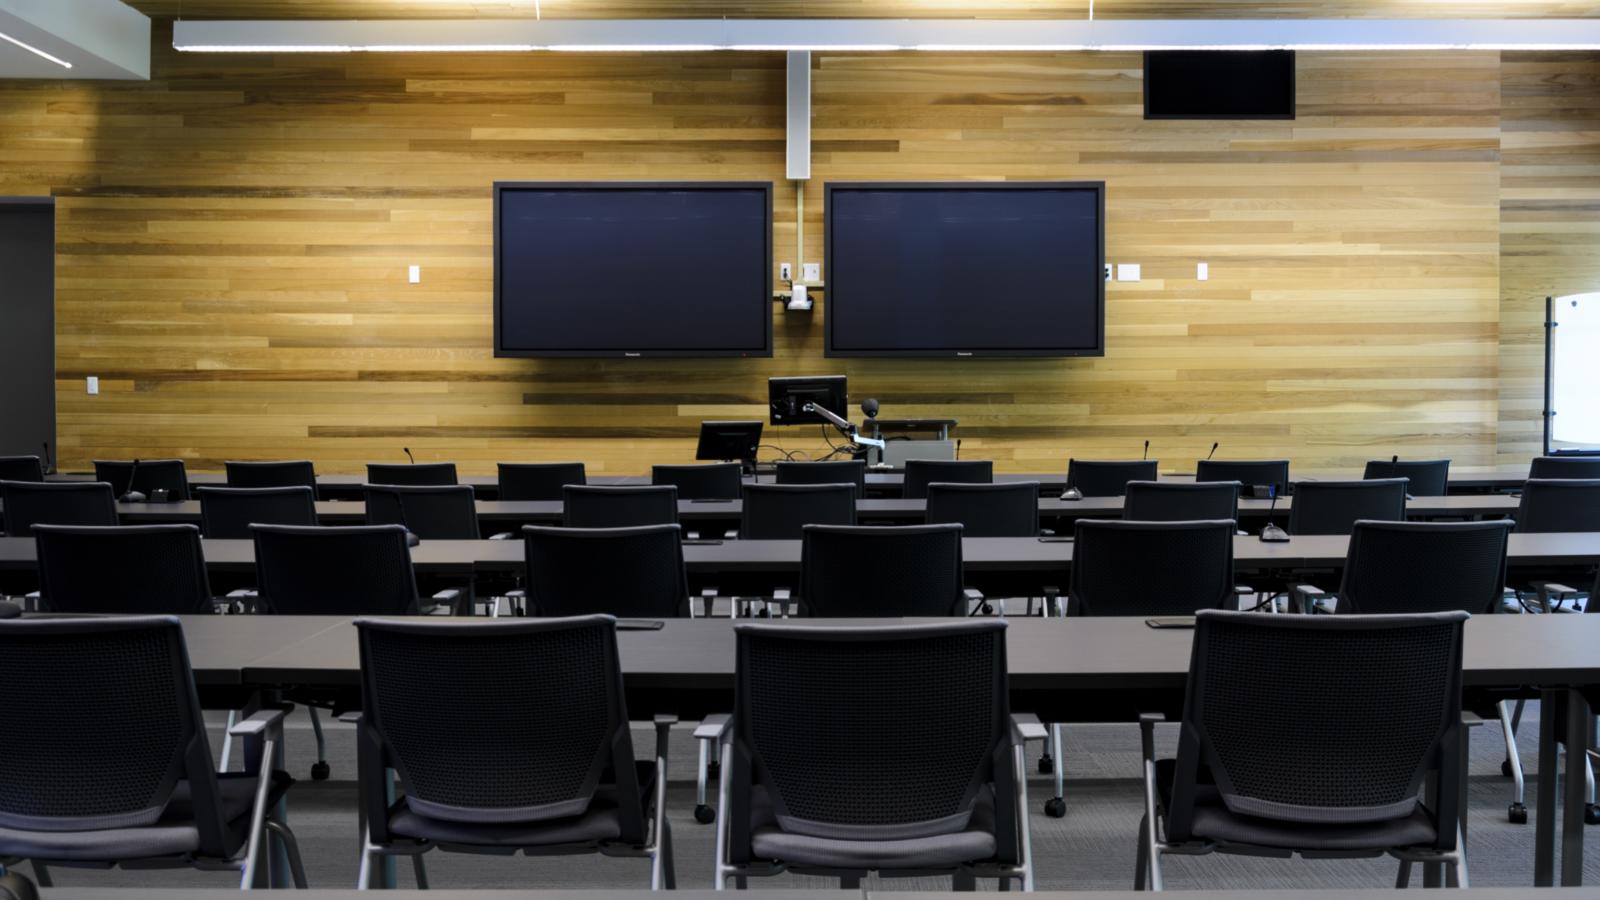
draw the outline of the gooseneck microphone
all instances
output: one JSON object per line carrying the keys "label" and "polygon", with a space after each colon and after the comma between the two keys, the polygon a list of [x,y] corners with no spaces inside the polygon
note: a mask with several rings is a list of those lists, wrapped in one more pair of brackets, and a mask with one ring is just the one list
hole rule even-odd
{"label": "gooseneck microphone", "polygon": [[1220,446],[1220,442],[1214,442],[1206,458],[1207,461],[1211,460],[1219,446]]}
{"label": "gooseneck microphone", "polygon": [[1276,483],[1268,487],[1271,498],[1268,521],[1261,533],[1259,539],[1264,542],[1288,542],[1291,538],[1284,529],[1272,522],[1271,518],[1274,512],[1278,495]]}
{"label": "gooseneck microphone", "polygon": [[1150,442],[1147,438],[1144,443],[1144,447],[1143,454],[1141,458],[1143,460],[1148,460],[1148,453]]}
{"label": "gooseneck microphone", "polygon": [[146,497],[143,493],[133,490],[136,480],[137,471],[141,461],[135,457],[130,468],[127,489],[123,495],[118,498],[119,502],[128,503],[141,503],[146,502]]}
{"label": "gooseneck microphone", "polygon": [[408,458],[410,464],[415,465],[415,460],[412,453],[408,447],[403,447],[402,449],[405,454]]}
{"label": "gooseneck microphone", "polygon": [[43,463],[44,469],[43,474],[48,475],[55,474],[54,462],[51,456],[50,444],[47,440],[42,443],[43,449]]}

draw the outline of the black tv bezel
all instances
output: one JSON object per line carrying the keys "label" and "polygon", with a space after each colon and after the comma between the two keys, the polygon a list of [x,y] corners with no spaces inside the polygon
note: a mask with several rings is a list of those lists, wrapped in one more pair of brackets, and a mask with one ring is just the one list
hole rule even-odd
{"label": "black tv bezel", "polygon": [[[1297,90],[1298,60],[1297,51],[1290,49],[1246,50],[1197,50],[1180,48],[1171,50],[1145,50],[1141,62],[1142,100],[1143,118],[1148,121],[1275,121],[1295,120],[1297,115],[1298,94]],[[1153,115],[1150,111],[1150,92],[1149,63],[1151,55],[1173,52],[1238,53],[1287,53],[1289,57],[1289,110],[1285,113],[1252,114],[1246,115],[1211,113],[1185,114],[1158,113]]]}
{"label": "black tv bezel", "polygon": [[[824,272],[824,356],[830,358],[923,358],[942,359],[993,358],[1059,358],[1104,357],[1106,343],[1105,278],[1096,276],[1096,297],[1097,341],[1095,346],[1083,348],[1002,348],[836,349],[831,307],[835,300],[832,274]],[[859,182],[846,181],[824,183],[824,265],[833,257],[834,231],[832,213],[834,191],[867,190],[935,191],[941,192],[983,190],[1092,190],[1096,195],[1098,272],[1103,272],[1105,263],[1105,181],[1023,181]]]}
{"label": "black tv bezel", "polygon": [[[657,358],[771,358],[774,354],[772,283],[773,234],[773,183],[758,181],[495,181],[493,185],[493,322],[494,358],[603,358],[608,359]],[[631,190],[761,190],[764,196],[765,216],[763,268],[766,273],[760,296],[765,323],[763,347],[757,349],[642,349],[608,348],[554,349],[514,349],[505,347],[502,330],[503,316],[502,274],[501,201],[506,192],[521,190]]]}

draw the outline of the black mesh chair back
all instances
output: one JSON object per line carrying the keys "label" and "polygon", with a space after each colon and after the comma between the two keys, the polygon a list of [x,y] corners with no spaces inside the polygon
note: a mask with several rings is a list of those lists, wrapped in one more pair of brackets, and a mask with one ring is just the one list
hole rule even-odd
{"label": "black mesh chair back", "polygon": [[1497,613],[1506,582],[1507,537],[1513,524],[1506,520],[1474,522],[1356,522],[1352,532],[1336,612],[1359,614],[1417,613],[1464,610],[1474,615]]}
{"label": "black mesh chair back", "polygon": [[1272,460],[1197,460],[1195,478],[1196,482],[1220,482],[1237,481],[1247,489],[1258,486],[1272,486],[1280,496],[1288,491],[1290,461],[1286,459]]}
{"label": "black mesh chair back", "polygon": [[296,615],[409,615],[418,613],[417,586],[405,529],[397,525],[335,527],[257,526],[253,528],[260,607],[266,612]]}
{"label": "black mesh chair back", "polygon": [[866,463],[862,460],[835,460],[812,462],[784,461],[775,464],[776,484],[826,484],[849,483],[855,485],[858,497],[865,495],[866,481]]}
{"label": "black mesh chair back", "polygon": [[442,486],[458,484],[456,465],[452,463],[422,463],[420,464],[367,464],[367,483],[381,485],[424,486]]}
{"label": "black mesh chair back", "polygon": [[315,491],[317,486],[313,461],[308,460],[291,460],[287,461],[224,461],[227,486],[239,488],[262,488],[307,487]]}
{"label": "black mesh chair back", "polygon": [[399,524],[423,540],[475,540],[480,538],[474,489],[466,485],[424,486],[368,485],[364,487],[366,503],[366,524],[371,525]]}
{"label": "black mesh chair back", "polygon": [[37,525],[34,530],[43,609],[60,613],[177,614],[211,614],[212,598],[198,528],[190,523],[107,527]]}
{"label": "black mesh chair back", "polygon": [[0,835],[0,852],[11,855],[4,842],[26,839],[26,832],[97,831],[155,825],[181,784],[186,788],[202,854],[215,857],[231,856],[244,839],[224,826],[221,800],[181,628],[176,617],[67,618],[0,621],[0,683],[6,684],[8,728],[0,747]]}
{"label": "black mesh chair back", "polygon": [[1366,463],[1363,476],[1364,480],[1405,478],[1409,480],[1407,493],[1414,497],[1427,496],[1443,496],[1447,494],[1450,459],[1433,460],[1373,460]]}
{"label": "black mesh chair back", "polygon": [[1407,478],[1344,482],[1322,481],[1302,481],[1295,484],[1287,531],[1292,535],[1349,535],[1356,520],[1405,521]]}
{"label": "black mesh chair back", "polygon": [[688,614],[689,597],[679,525],[652,525],[627,528],[568,528],[523,526],[528,601],[537,614],[547,616],[582,615],[600,613],[624,617],[666,618]]}
{"label": "black mesh chair back", "polygon": [[994,798],[995,855],[1002,863],[1018,860],[1013,779],[1004,620],[978,619],[928,624],[840,628],[737,623],[732,751],[723,758],[732,784],[728,800],[729,856],[735,864],[753,861],[751,811],[760,802],[782,831],[802,837],[856,841],[905,840],[962,832],[973,819],[978,803]]}
{"label": "black mesh chair back", "polygon": [[1006,482],[987,484],[936,483],[928,484],[925,517],[926,524],[956,523],[962,525],[965,537],[1033,537],[1039,534],[1039,484],[1035,482]]}
{"label": "black mesh chair back", "polygon": [[803,530],[799,599],[806,614],[819,617],[848,617],[939,616],[965,614],[961,525],[943,524],[911,526],[806,526]]}
{"label": "black mesh chair back", "polygon": [[907,499],[926,499],[928,485],[932,483],[989,484],[993,482],[993,463],[989,460],[909,460],[905,462],[902,496]]}
{"label": "black mesh chair back", "polygon": [[1515,519],[1517,532],[1525,533],[1574,532],[1600,532],[1600,479],[1529,479],[1524,485]]}
{"label": "black mesh chair back", "polygon": [[554,462],[550,463],[499,463],[498,468],[499,499],[503,501],[537,501],[554,502],[563,500],[562,490],[565,485],[583,485],[587,483],[585,463],[580,462]]}
{"label": "black mesh chair back", "polygon": [[1531,462],[1528,477],[1532,479],[1600,479],[1600,456],[1547,456],[1534,458]]}
{"label": "black mesh chair back", "polygon": [[1233,541],[1236,524],[1233,520],[1155,522],[1078,519],[1074,528],[1073,562],[1069,582],[1069,614],[1089,616],[1141,616],[1188,615],[1203,609],[1222,609],[1235,599]]}
{"label": "black mesh chair back", "polygon": [[563,525],[567,527],[594,528],[615,528],[678,523],[678,490],[673,485],[629,486],[590,486],[568,485],[563,488]]}
{"label": "black mesh chair back", "polygon": [[208,539],[252,539],[250,526],[254,524],[314,526],[318,523],[314,489],[307,486],[284,487],[197,487],[195,492],[200,503],[202,533]]}
{"label": "black mesh chair back", "polygon": [[115,496],[119,497],[131,490],[149,495],[151,491],[159,489],[168,490],[170,500],[185,501],[190,498],[185,463],[180,459],[147,460],[143,458],[137,462],[137,470],[133,461],[116,461],[94,460],[95,480],[112,485]]}
{"label": "black mesh chair back", "polygon": [[[400,806],[417,815],[462,826],[528,826],[583,815],[603,789],[615,805],[623,842],[642,843],[646,837],[646,818],[631,744],[612,617],[595,615],[576,618],[500,620],[474,623],[358,620],[363,708],[358,741],[359,766],[368,823],[375,843],[388,842],[392,810],[386,796],[386,769],[393,768],[406,788]],[[487,754],[497,760],[491,769],[466,764]]]}
{"label": "black mesh chair back", "polygon": [[1068,488],[1077,488],[1084,497],[1106,497],[1123,496],[1128,481],[1158,481],[1158,460],[1088,460],[1070,459],[1066,482]]}
{"label": "black mesh chair back", "polygon": [[804,525],[855,525],[857,488],[852,484],[744,484],[740,537],[749,540],[800,540]]}
{"label": "black mesh chair back", "polygon": [[34,524],[115,526],[119,522],[112,486],[98,482],[18,482],[2,481],[0,485],[0,501],[3,507],[6,534],[13,537],[31,536]]}
{"label": "black mesh chair back", "polygon": [[656,465],[652,467],[652,484],[676,486],[680,500],[734,500],[739,498],[742,484],[742,465],[738,463],[711,463],[688,465]]}
{"label": "black mesh chair back", "polygon": [[[1191,841],[1197,795],[1216,791],[1230,814],[1268,821],[1335,826],[1408,819],[1417,809],[1424,776],[1437,772],[1439,808],[1431,811],[1436,822],[1447,823],[1449,844],[1453,847],[1461,778],[1461,679],[1464,612],[1371,616],[1266,616],[1253,613],[1202,611],[1198,615],[1167,825],[1169,841]],[[1284,672],[1318,672],[1313,684],[1283,676]]]}
{"label": "black mesh chair back", "polygon": [[35,456],[0,456],[0,481],[39,482],[43,481],[44,473],[39,457]]}
{"label": "black mesh chair back", "polygon": [[1136,481],[1125,485],[1123,518],[1129,520],[1154,521],[1177,521],[1237,519],[1238,501],[1241,485],[1235,481],[1158,482]]}

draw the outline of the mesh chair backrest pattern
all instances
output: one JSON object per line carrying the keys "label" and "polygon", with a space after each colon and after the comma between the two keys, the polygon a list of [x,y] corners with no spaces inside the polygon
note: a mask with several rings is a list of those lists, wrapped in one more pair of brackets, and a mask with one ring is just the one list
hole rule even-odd
{"label": "mesh chair backrest pattern", "polygon": [[180,779],[189,778],[204,850],[220,850],[220,816],[211,761],[179,621],[171,617],[120,617],[0,621],[0,682],[6,686],[8,727],[0,746],[0,827],[36,831],[84,831],[149,825],[157,821]]}
{"label": "mesh chair backrest pattern", "polygon": [[203,534],[210,539],[252,539],[250,525],[255,524],[313,526],[317,524],[314,489],[306,486],[284,487],[198,487],[195,492],[200,502]]}
{"label": "mesh chair backrest pattern", "polygon": [[993,483],[993,462],[988,460],[907,460],[905,464],[902,496],[907,499],[926,499],[928,485],[935,482],[946,483],[984,484]]}
{"label": "mesh chair backrest pattern", "polygon": [[1195,480],[1199,482],[1222,482],[1235,481],[1246,487],[1273,485],[1279,495],[1286,493],[1289,485],[1289,459],[1275,460],[1197,460]]}
{"label": "mesh chair backrest pattern", "polygon": [[198,528],[190,523],[155,525],[98,527],[41,525],[34,528],[43,607],[52,612],[139,614],[206,614],[212,612],[211,596]]}
{"label": "mesh chair backrest pattern", "polygon": [[501,463],[498,467],[499,499],[503,501],[562,501],[562,488],[567,484],[586,485],[586,468],[583,462],[554,462],[550,463]]}
{"label": "mesh chair backrest pattern", "polygon": [[[1366,823],[1403,818],[1413,813],[1424,774],[1435,768],[1455,779],[1460,774],[1455,762],[1460,725],[1463,612],[1368,616],[1266,616],[1250,613],[1204,611],[1197,616],[1170,821],[1174,839],[1186,839],[1196,773],[1207,764],[1230,812],[1281,821],[1328,824]],[[1440,795],[1452,806],[1459,783],[1441,780]],[[1317,672],[1316,679],[1283,678],[1285,672]]]}
{"label": "mesh chair backrest pattern", "polygon": [[[475,823],[527,823],[583,814],[608,769],[619,778],[617,796],[628,839],[642,839],[642,820],[615,641],[615,620],[605,615],[582,618],[465,624],[359,620],[365,733],[374,736],[405,785],[406,803],[420,815],[448,821]],[[495,759],[488,770],[472,761]],[[362,778],[374,775],[363,758]]]}
{"label": "mesh chair backrest pattern", "polygon": [[317,486],[313,461],[308,460],[291,460],[287,461],[224,461],[227,487],[250,488],[308,487],[315,491]]}
{"label": "mesh chair backrest pattern", "polygon": [[1444,496],[1447,492],[1450,459],[1434,460],[1375,460],[1366,462],[1363,480],[1406,478],[1409,482],[1407,493],[1414,497],[1427,496]]}
{"label": "mesh chair backrest pattern", "polygon": [[[781,828],[794,833],[851,840],[892,840],[947,834],[967,827],[980,787],[1010,778],[1005,623],[990,619],[919,625],[852,628],[737,624],[735,727],[737,793],[748,778],[765,786]],[[997,827],[1011,817],[996,813]],[[733,822],[748,822],[736,812]]]}
{"label": "mesh chair backrest pattern", "polygon": [[1600,479],[1529,479],[1524,485],[1515,519],[1517,532],[1525,533],[1574,532],[1600,532]]}
{"label": "mesh chair backrest pattern", "polygon": [[1336,612],[1366,614],[1413,613],[1464,610],[1474,615],[1497,612],[1506,582],[1507,537],[1512,523],[1502,520],[1477,522],[1356,522],[1352,533]]}
{"label": "mesh chair backrest pattern", "polygon": [[627,617],[674,617],[688,612],[688,591],[680,531],[678,525],[655,525],[624,528],[567,528],[523,526],[528,599],[540,616],[603,614]]}
{"label": "mesh chair backrest pattern", "polygon": [[6,533],[14,537],[30,536],[34,525],[44,524],[113,526],[119,524],[112,486],[105,483],[0,482],[0,500],[3,504]]}
{"label": "mesh chair backrest pattern", "polygon": [[1162,522],[1080,519],[1075,523],[1074,560],[1069,579],[1069,610],[1073,615],[1109,616],[1188,615],[1202,609],[1220,609],[1234,597],[1233,520]]}
{"label": "mesh chair backrest pattern", "polygon": [[742,481],[742,467],[740,463],[712,463],[689,465],[656,465],[652,467],[652,485],[675,485],[682,500],[733,500],[739,498]]}
{"label": "mesh chair backrest pattern", "polygon": [[962,529],[958,524],[908,526],[808,526],[803,529],[799,597],[808,615],[827,617],[896,616],[940,616],[965,613],[963,588]]}
{"label": "mesh chair backrest pattern", "polygon": [[253,529],[260,600],[264,611],[281,614],[318,615],[410,615],[418,611],[416,579],[404,528],[394,525],[339,527],[258,526]]}
{"label": "mesh chair backrest pattern", "polygon": [[1039,533],[1039,484],[1035,482],[1008,482],[988,484],[957,484],[936,482],[928,485],[925,516],[927,524],[957,523],[962,525],[965,537],[1033,537]]}
{"label": "mesh chair backrest pattern", "polygon": [[367,484],[387,485],[441,486],[458,484],[458,477],[455,463],[421,463],[419,464],[367,464]]}
{"label": "mesh chair backrest pattern", "polygon": [[775,467],[776,484],[825,484],[848,483],[856,485],[858,497],[865,494],[866,463],[862,460],[835,460],[833,461],[805,462],[786,461],[778,462]]}
{"label": "mesh chair backrest pattern", "polygon": [[422,540],[477,540],[480,536],[476,512],[474,488],[465,485],[427,486],[367,485],[364,489],[366,504],[366,523],[370,525],[402,525]]}
{"label": "mesh chair backrest pattern", "polygon": [[1104,497],[1123,496],[1126,484],[1131,481],[1157,481],[1159,460],[1089,460],[1069,459],[1067,478],[1067,488],[1075,487],[1086,497]]}
{"label": "mesh chair backrest pattern", "polygon": [[1127,483],[1123,509],[1123,519],[1149,521],[1187,521],[1207,519],[1237,519],[1240,485],[1237,481],[1157,482],[1136,481]]}
{"label": "mesh chair backrest pattern", "polygon": [[1600,456],[1562,456],[1560,457],[1537,457],[1531,461],[1528,477],[1534,479],[1600,479]]}
{"label": "mesh chair backrest pattern", "polygon": [[1357,520],[1405,521],[1407,478],[1346,482],[1306,481],[1296,482],[1287,530],[1292,535],[1348,535]]}
{"label": "mesh chair backrest pattern", "polygon": [[38,456],[0,456],[0,481],[43,482],[43,467]]}
{"label": "mesh chair backrest pattern", "polygon": [[857,486],[847,483],[835,484],[744,484],[740,537],[749,540],[799,540],[805,525],[855,525]]}
{"label": "mesh chair backrest pattern", "polygon": [[615,528],[678,523],[678,489],[671,485],[631,486],[590,486],[568,485],[563,488],[563,524],[568,527],[593,528]]}
{"label": "mesh chair backrest pattern", "polygon": [[[190,499],[185,463],[179,459],[150,460],[140,459],[135,470],[133,461],[116,461],[94,460],[95,480],[111,484],[115,495],[119,497],[131,490],[138,491],[147,495],[153,490],[166,489],[172,500],[183,501]],[[130,477],[136,482],[130,485]]]}

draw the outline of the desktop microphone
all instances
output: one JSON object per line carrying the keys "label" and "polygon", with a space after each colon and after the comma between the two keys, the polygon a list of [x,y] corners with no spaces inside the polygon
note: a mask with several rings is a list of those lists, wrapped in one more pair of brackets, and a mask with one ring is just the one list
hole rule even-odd
{"label": "desktop microphone", "polygon": [[43,442],[44,458],[43,456],[44,474],[47,475],[54,474],[54,463],[51,454],[49,441]]}
{"label": "desktop microphone", "polygon": [[1269,486],[1269,492],[1271,496],[1271,503],[1269,507],[1269,515],[1268,522],[1260,534],[1259,539],[1264,542],[1287,542],[1291,539],[1286,531],[1271,521],[1271,517],[1275,511],[1276,500],[1278,495],[1275,484]]}
{"label": "desktop microphone", "polygon": [[860,408],[864,415],[869,419],[874,418],[879,414],[880,406],[878,399],[870,398],[862,402]]}
{"label": "desktop microphone", "polygon": [[119,502],[128,503],[141,503],[146,502],[146,495],[132,489],[136,481],[136,475],[140,460],[136,458],[132,462],[128,482],[128,488],[123,495],[118,498]]}
{"label": "desktop microphone", "polygon": [[1144,443],[1144,449],[1142,457],[1142,460],[1148,460],[1148,450],[1151,442],[1147,439]]}
{"label": "desktop microphone", "polygon": [[403,447],[402,450],[407,456],[409,461],[413,466],[415,463],[415,461],[411,451],[408,447]]}
{"label": "desktop microphone", "polygon": [[406,506],[403,493],[398,493],[396,496],[401,524],[406,531],[406,539],[408,547],[415,547],[420,545],[420,539],[409,527],[408,518],[406,514]]}
{"label": "desktop microphone", "polygon": [[1206,458],[1207,461],[1211,460],[1219,446],[1220,446],[1220,442],[1214,442],[1212,447]]}

